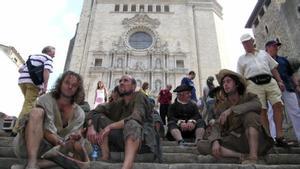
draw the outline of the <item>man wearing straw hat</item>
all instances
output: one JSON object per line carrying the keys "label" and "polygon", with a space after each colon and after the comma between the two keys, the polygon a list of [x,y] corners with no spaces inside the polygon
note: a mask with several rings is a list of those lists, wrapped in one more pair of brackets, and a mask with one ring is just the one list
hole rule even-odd
{"label": "man wearing straw hat", "polygon": [[261,105],[256,95],[251,93],[246,93],[246,80],[239,74],[223,68],[217,75],[217,79],[225,96],[225,100],[221,103],[223,105],[218,107],[220,108],[215,110],[219,117],[213,125],[211,134],[206,141],[199,141],[197,145],[198,149],[201,154],[212,154],[215,158],[226,157],[232,157],[239,158],[242,164],[255,164],[258,158],[258,155],[262,155],[266,154],[273,144],[273,140],[265,131],[261,123],[259,114],[261,109]]}

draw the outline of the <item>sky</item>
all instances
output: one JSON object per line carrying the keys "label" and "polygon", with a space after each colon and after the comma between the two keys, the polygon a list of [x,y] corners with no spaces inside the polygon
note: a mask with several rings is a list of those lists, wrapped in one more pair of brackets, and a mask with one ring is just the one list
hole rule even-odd
{"label": "sky", "polygon": [[[0,44],[15,47],[25,61],[30,54],[40,53],[44,46],[51,45],[56,47],[56,55],[54,59],[54,71],[50,76],[49,87],[51,87],[56,79],[63,71],[65,61],[70,38],[74,36],[76,25],[79,21],[83,0],[2,0],[0,3],[0,20],[1,24],[0,31]],[[244,51],[239,39],[240,36],[245,33],[252,33],[252,30],[243,29],[257,1],[255,0],[217,0],[223,7],[223,17],[225,44],[228,57],[222,68],[227,68],[232,70],[236,70],[236,65],[237,59]],[[11,84],[11,80],[2,80],[0,87],[0,111],[4,112],[8,114],[17,116],[21,109],[23,102],[23,97],[15,79],[15,83]],[[0,74],[2,79],[7,76],[7,72],[1,72]],[[4,90],[13,87],[15,88],[11,90]],[[7,99],[8,95],[14,99]],[[6,83],[6,81],[10,81],[10,83]]]}

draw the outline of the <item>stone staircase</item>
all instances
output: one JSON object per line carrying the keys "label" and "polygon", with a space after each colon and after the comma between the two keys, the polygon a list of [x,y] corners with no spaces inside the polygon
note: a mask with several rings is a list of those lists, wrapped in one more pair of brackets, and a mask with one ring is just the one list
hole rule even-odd
{"label": "stone staircase", "polygon": [[[300,147],[296,147],[288,149],[280,148],[275,147],[270,153],[264,157],[261,157],[256,165],[244,165],[238,164],[238,159],[228,158],[220,159],[218,160],[209,155],[205,156],[199,155],[195,146],[178,146],[176,142],[162,141],[163,163],[153,162],[153,154],[139,154],[136,159],[136,163],[134,165],[134,169],[203,169],[300,169]],[[13,152],[12,143],[13,137],[0,137],[0,169],[9,169],[12,164],[17,163],[24,164],[27,160],[20,160],[16,158]],[[120,169],[124,158],[124,153],[118,153],[114,152],[111,155],[113,161],[116,161],[112,163],[103,162],[99,161],[93,161],[91,164],[91,169]],[[62,169],[59,167],[55,167],[54,169]]]}

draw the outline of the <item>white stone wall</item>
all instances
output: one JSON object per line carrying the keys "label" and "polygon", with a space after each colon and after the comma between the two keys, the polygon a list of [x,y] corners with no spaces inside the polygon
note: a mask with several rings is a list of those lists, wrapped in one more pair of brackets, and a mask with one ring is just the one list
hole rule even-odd
{"label": "white stone wall", "polygon": [[[21,67],[24,62],[24,61],[18,53],[14,53],[17,51],[11,49],[11,47],[4,46],[0,44],[0,55],[1,59],[0,64],[0,77],[2,77],[2,83],[0,83],[0,112],[4,113],[7,115],[11,116],[15,116],[17,117],[21,111],[23,104],[24,98],[20,88],[18,85],[19,72],[18,71],[19,67]],[[14,111],[12,110],[16,110],[16,112]],[[11,108],[14,107],[14,109]]]}

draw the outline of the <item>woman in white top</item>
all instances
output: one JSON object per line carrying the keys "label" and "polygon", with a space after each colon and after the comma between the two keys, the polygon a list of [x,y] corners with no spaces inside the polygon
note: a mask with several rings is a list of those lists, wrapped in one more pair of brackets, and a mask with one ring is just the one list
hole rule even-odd
{"label": "woman in white top", "polygon": [[102,104],[106,102],[107,100],[107,90],[103,82],[102,81],[98,81],[95,95],[94,108],[95,108],[100,104]]}

